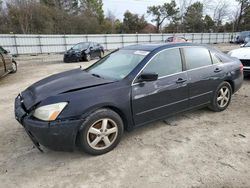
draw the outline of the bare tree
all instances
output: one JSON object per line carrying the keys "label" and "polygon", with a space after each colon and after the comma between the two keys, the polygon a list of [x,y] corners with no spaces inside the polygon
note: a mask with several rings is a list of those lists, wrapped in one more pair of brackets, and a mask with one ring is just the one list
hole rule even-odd
{"label": "bare tree", "polygon": [[[36,3],[35,0],[13,0],[9,3],[7,3],[7,4],[9,11],[10,16],[11,14],[11,19],[13,19],[13,22],[19,25],[22,33],[25,34],[29,33],[30,31],[30,23],[32,19],[33,16],[32,11],[34,3]],[[26,11],[23,11],[24,10]]]}
{"label": "bare tree", "polygon": [[224,0],[220,0],[222,1],[218,1],[216,5],[215,3],[214,15],[213,13],[213,18],[215,22],[217,27],[222,24],[223,20],[229,17],[230,13],[229,15],[229,5],[228,1]]}
{"label": "bare tree", "polygon": [[244,13],[245,15],[246,10],[250,8],[250,4],[249,0],[236,0],[239,4],[239,9],[238,9],[239,11],[237,17],[238,15],[238,18],[236,24],[236,31],[238,31],[240,26],[240,24],[242,20]]}
{"label": "bare tree", "polygon": [[110,21],[111,25],[111,32],[114,33],[115,33],[116,27],[115,28],[116,25],[115,24],[117,19],[116,18],[115,14],[110,10],[108,10],[106,17],[106,19]]}
{"label": "bare tree", "polygon": [[181,32],[184,32],[183,21],[185,20],[183,19],[188,7],[192,4],[194,0],[178,0],[179,9],[180,19],[180,25],[179,27],[181,28],[179,28]]}
{"label": "bare tree", "polygon": [[229,20],[231,20],[232,26],[232,32],[238,31],[237,30],[237,25],[240,13],[240,8],[238,7],[230,10],[231,13],[229,15]]}

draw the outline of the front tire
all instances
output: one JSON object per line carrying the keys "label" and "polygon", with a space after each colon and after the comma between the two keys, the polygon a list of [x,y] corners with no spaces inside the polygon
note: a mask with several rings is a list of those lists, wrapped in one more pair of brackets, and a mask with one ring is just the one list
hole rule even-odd
{"label": "front tire", "polygon": [[17,63],[14,61],[12,61],[12,69],[10,73],[12,74],[17,72]]}
{"label": "front tire", "polygon": [[92,155],[99,155],[104,154],[112,150],[117,146],[120,141],[123,134],[124,128],[123,122],[120,116],[115,112],[111,110],[107,109],[100,109],[91,114],[85,121],[82,126],[83,128],[79,133],[79,138],[78,142],[81,149],[85,152]]}
{"label": "front tire", "polygon": [[104,56],[104,52],[102,51],[101,51],[99,57],[101,60]]}
{"label": "front tire", "polygon": [[231,101],[232,92],[232,88],[230,84],[228,82],[224,82],[220,84],[214,94],[211,105],[208,107],[212,110],[216,112],[224,111],[227,108]]}

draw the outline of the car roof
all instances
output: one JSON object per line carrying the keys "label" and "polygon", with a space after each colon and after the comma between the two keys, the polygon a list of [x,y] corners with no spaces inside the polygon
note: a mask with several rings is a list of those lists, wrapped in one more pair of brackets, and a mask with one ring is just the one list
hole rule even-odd
{"label": "car roof", "polygon": [[200,44],[188,43],[153,43],[147,44],[148,43],[144,44],[139,44],[128,46],[127,46],[121,49],[130,50],[135,50],[148,51],[152,51],[162,48],[170,48],[186,46],[201,46]]}

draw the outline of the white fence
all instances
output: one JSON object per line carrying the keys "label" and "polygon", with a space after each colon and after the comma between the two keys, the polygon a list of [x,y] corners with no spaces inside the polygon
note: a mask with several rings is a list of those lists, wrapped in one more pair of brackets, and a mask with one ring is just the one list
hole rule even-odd
{"label": "white fence", "polygon": [[233,39],[235,39],[236,33],[185,33],[181,34],[179,33],[177,34],[120,34],[98,35],[16,35],[12,34],[8,35],[0,35],[0,46],[2,46],[13,54],[29,54],[52,53],[61,53],[72,47],[75,44],[81,42],[89,42],[87,41],[97,42],[103,45],[107,49],[111,50],[112,49],[120,48],[125,46],[140,43],[163,42],[169,37],[174,35],[177,36],[183,36],[189,40],[195,43],[202,43],[206,44],[219,43],[224,43],[229,42]]}

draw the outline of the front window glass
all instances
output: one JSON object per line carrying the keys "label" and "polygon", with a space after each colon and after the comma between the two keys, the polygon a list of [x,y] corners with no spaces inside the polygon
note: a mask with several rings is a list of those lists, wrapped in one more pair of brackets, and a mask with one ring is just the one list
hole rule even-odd
{"label": "front window glass", "polygon": [[188,48],[184,48],[184,52],[186,61],[187,68],[188,70],[191,69],[197,68],[205,66],[210,65],[212,64],[210,55],[209,51],[205,48],[201,47],[186,47]]}
{"label": "front window glass", "polygon": [[96,76],[110,79],[115,80],[120,80],[124,78],[142,61],[149,52],[145,51],[127,50],[120,50],[113,53],[112,53],[99,61],[90,67],[86,69],[86,71]]}
{"label": "front window glass", "polygon": [[176,49],[173,49],[165,50],[156,55],[150,62],[146,67],[143,72],[152,73],[157,73],[159,77],[161,77],[169,75],[183,71],[182,70],[182,62],[181,58],[180,51],[177,47]]}

